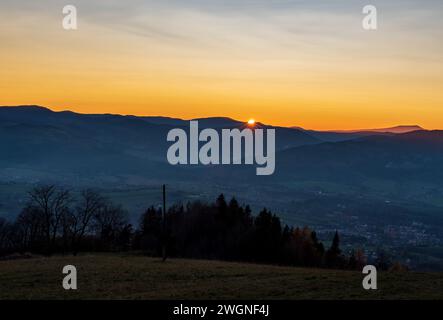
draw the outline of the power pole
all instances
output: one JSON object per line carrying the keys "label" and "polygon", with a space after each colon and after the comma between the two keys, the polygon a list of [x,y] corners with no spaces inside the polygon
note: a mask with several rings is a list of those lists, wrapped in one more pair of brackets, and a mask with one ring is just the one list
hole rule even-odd
{"label": "power pole", "polygon": [[167,241],[166,224],[166,187],[167,186],[163,185],[163,201],[162,220],[162,231],[163,237],[162,235],[163,240],[162,247],[162,261],[165,262],[167,257],[166,252]]}

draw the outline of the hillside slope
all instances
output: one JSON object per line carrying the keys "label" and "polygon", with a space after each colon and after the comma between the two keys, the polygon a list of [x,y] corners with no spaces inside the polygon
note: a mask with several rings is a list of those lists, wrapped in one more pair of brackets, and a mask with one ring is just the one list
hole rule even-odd
{"label": "hillside slope", "polygon": [[[119,180],[115,185],[121,185],[131,180],[129,176],[136,176],[146,179],[167,179],[176,180],[194,178],[193,171],[183,167],[178,169],[169,165],[166,159],[167,151],[171,143],[167,141],[167,135],[170,130],[178,126],[188,130],[189,122],[177,119],[154,117],[142,117],[101,114],[79,114],[67,111],[57,112],[38,106],[22,106],[18,107],[0,107],[0,147],[3,151],[0,156],[0,181],[36,182],[49,181],[57,183],[80,184],[91,186],[103,185],[111,180]],[[321,141],[301,131],[285,128],[275,128],[279,138],[276,143],[277,151],[298,146],[320,143]],[[200,127],[229,128],[238,128],[243,123],[226,118],[208,118],[199,120]]]}
{"label": "hillside slope", "polygon": [[[443,273],[379,273],[379,291],[364,291],[361,285],[362,275],[358,272],[298,268],[212,261],[171,259],[161,264],[160,259],[131,255],[110,255],[87,255],[75,257],[70,256],[47,258],[35,258],[23,260],[0,261],[0,299],[376,299],[443,299]],[[62,267],[69,264],[76,265],[78,272],[78,290],[69,292],[62,289]]]}

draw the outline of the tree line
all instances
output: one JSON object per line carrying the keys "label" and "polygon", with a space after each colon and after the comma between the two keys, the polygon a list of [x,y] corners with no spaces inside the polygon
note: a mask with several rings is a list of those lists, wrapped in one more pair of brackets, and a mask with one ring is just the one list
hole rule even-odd
{"label": "tree line", "polygon": [[121,250],[125,249],[130,245],[133,234],[132,225],[128,223],[127,214],[122,207],[111,203],[97,192],[90,189],[82,190],[79,196],[74,197],[71,191],[51,185],[33,188],[28,194],[28,202],[14,222],[10,222],[0,219],[0,254],[8,254],[12,252],[28,252],[49,255],[56,253],[71,253],[75,255],[81,251],[94,251]]}
{"label": "tree line", "polygon": [[316,232],[307,227],[295,228],[283,224],[277,215],[266,209],[253,216],[250,205],[240,205],[234,197],[228,201],[221,194],[214,203],[195,201],[182,205],[175,205],[167,209],[164,221],[162,209],[149,207],[140,217],[139,225],[135,228],[129,223],[128,214],[121,206],[112,203],[94,190],[86,189],[76,196],[70,191],[51,185],[36,187],[29,192],[27,204],[13,223],[0,218],[0,256],[18,252],[22,253],[26,252],[49,255],[97,251],[118,251],[137,250],[151,256],[161,256],[164,249],[170,257],[243,261],[286,265],[348,269],[360,269],[367,262],[361,249],[347,256],[341,251],[339,233],[335,233],[330,246],[326,248],[318,238]]}

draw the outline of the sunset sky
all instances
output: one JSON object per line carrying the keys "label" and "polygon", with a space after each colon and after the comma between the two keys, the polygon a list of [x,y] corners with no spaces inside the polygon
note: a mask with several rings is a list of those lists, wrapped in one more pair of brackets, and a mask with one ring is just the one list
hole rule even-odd
{"label": "sunset sky", "polygon": [[[342,1],[320,0],[214,0],[124,1],[110,0],[42,1],[1,0],[0,8],[0,105],[38,104],[56,110],[68,109],[84,113],[109,113],[168,116],[186,118],[214,116],[227,116],[241,120],[252,118],[264,123],[320,129],[352,129],[390,126],[400,124],[417,124],[430,129],[443,128],[443,2],[439,0]],[[378,9],[378,31],[365,31],[362,27],[362,7],[373,3]],[[79,30],[67,31],[62,28],[62,9],[67,3],[77,6]]]}

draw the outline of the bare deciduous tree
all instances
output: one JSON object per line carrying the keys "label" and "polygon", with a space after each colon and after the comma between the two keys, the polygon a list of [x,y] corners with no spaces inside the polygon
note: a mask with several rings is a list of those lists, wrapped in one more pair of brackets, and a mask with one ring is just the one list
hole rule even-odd
{"label": "bare deciduous tree", "polygon": [[98,193],[90,189],[82,191],[80,199],[75,211],[71,213],[70,218],[70,231],[72,244],[73,254],[76,255],[78,251],[78,246],[85,234],[90,231],[93,226],[93,221],[99,212],[105,205],[105,201],[103,197]]}
{"label": "bare deciduous tree", "polygon": [[63,218],[69,211],[69,204],[71,203],[72,199],[69,191],[59,188],[57,188],[53,185],[48,185],[35,188],[29,192],[30,200],[29,206],[41,213],[43,217],[43,221],[44,231],[46,239],[47,253],[51,254],[55,244],[56,238],[61,228],[61,223]]}
{"label": "bare deciduous tree", "polygon": [[101,241],[111,247],[114,241],[115,242],[117,234],[124,228],[127,223],[127,212],[120,206],[113,205],[112,203],[108,203],[100,209],[95,218],[95,230]]}

